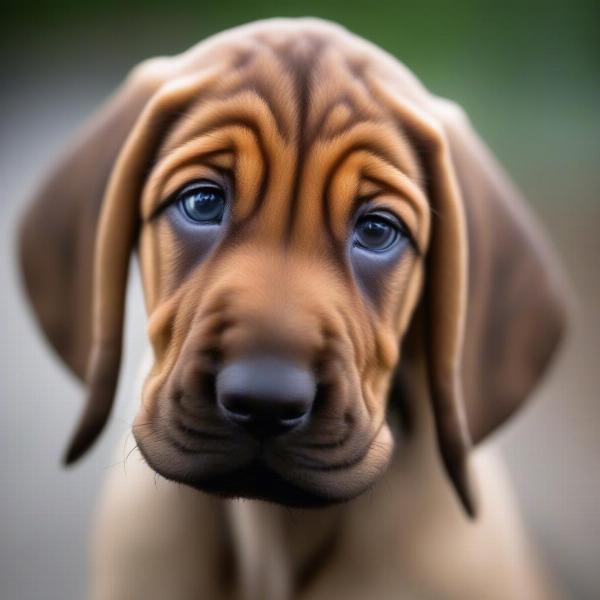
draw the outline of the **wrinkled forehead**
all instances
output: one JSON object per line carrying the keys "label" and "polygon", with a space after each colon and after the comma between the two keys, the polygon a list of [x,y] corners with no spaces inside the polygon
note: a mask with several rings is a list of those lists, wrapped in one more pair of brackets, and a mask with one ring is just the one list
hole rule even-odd
{"label": "wrinkled forehead", "polygon": [[[362,121],[378,121],[386,117],[386,111],[370,86],[370,82],[378,66],[375,58],[352,51],[348,45],[335,40],[329,40],[321,33],[303,31],[290,35],[288,39],[280,39],[274,35],[246,37],[221,47],[217,57],[212,53],[195,63],[201,69],[208,64],[208,56],[215,57],[218,74],[201,94],[199,100],[224,99],[250,91],[267,104],[280,134],[285,138],[308,142],[322,133],[332,136],[341,130]],[[180,140],[181,132],[176,130],[165,146],[166,150]]]}
{"label": "wrinkled forehead", "polygon": [[[333,234],[341,236],[355,200],[387,191],[406,200],[414,197],[420,182],[420,172],[416,155],[400,124],[390,113],[373,86],[372,60],[320,32],[306,31],[289,35],[273,32],[245,36],[220,47],[217,75],[199,90],[194,100],[180,116],[163,141],[155,164],[154,179],[171,191],[187,179],[210,177],[210,170],[235,173],[236,200],[232,221],[239,223],[261,214],[264,236],[283,235],[298,230],[305,240],[307,231],[315,231],[316,220],[324,218]],[[176,172],[180,174],[168,185],[163,181]],[[332,196],[341,200],[334,205],[326,200]],[[322,211],[315,211],[316,202],[321,202]]]}

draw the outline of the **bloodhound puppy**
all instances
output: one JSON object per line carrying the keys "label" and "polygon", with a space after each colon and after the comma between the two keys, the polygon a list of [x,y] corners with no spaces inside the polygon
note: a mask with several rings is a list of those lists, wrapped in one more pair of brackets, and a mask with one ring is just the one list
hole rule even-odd
{"label": "bloodhound puppy", "polygon": [[371,44],[328,22],[305,19],[258,22],[216,35],[176,57],[154,59],[141,64],[83,132],[40,189],[23,220],[20,249],[26,289],[44,333],[65,363],[87,386],[88,400],[64,460],[71,464],[86,452],[107,422],[117,384],[129,262],[135,252],[142,276],[151,348],[129,451],[143,458],[110,477],[99,512],[93,548],[92,599],[103,600],[217,598],[278,599],[550,599],[555,590],[529,550],[500,462],[489,449],[470,450],[522,405],[542,375],[562,336],[565,317],[560,273],[543,236],[513,187],[457,106],[432,95],[402,64]]}

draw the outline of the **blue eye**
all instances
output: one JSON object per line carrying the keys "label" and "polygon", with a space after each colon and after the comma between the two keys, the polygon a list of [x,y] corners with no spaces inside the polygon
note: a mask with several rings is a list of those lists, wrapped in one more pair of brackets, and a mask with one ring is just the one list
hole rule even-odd
{"label": "blue eye", "polygon": [[374,252],[382,252],[393,247],[404,235],[401,225],[391,218],[380,214],[370,214],[359,219],[354,229],[353,240],[354,245]]}
{"label": "blue eye", "polygon": [[222,220],[225,208],[225,192],[221,187],[211,182],[198,182],[182,190],[177,196],[177,200],[184,214],[187,218],[195,223],[202,224],[219,224]]}

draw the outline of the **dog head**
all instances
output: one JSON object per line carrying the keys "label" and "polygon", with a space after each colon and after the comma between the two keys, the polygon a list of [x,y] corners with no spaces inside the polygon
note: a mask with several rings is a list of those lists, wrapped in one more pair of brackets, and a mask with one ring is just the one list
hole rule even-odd
{"label": "dog head", "polygon": [[410,398],[389,396],[411,337],[420,336],[441,457],[468,513],[475,511],[466,471],[468,448],[501,423],[526,398],[543,371],[562,334],[563,314],[553,261],[530,216],[458,109],[428,93],[402,65],[375,47],[336,26],[313,20],[276,20],[246,26],[215,36],[177,57],[152,60],[138,67],[47,180],[24,220],[21,247],[26,286],[45,333],[62,358],[89,387],[87,406],[66,457],[70,463],[86,451],[103,427],[111,407],[119,370],[125,289],[131,252],[138,249],[154,362],[146,381],[133,433],[147,462],[165,477],[222,495],[256,497],[294,505],[318,505],[352,498],[372,485],[389,464],[395,437],[387,417],[389,404],[410,402]]}

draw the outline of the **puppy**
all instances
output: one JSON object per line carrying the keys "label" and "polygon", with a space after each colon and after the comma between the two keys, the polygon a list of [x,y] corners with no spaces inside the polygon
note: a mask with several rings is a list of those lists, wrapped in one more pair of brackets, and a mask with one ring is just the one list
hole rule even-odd
{"label": "puppy", "polygon": [[553,593],[529,552],[498,460],[483,450],[469,463],[470,449],[508,418],[532,392],[560,341],[565,320],[559,270],[539,230],[514,189],[456,106],[430,94],[404,66],[371,44],[328,22],[305,19],[265,21],[218,34],[176,57],[151,60],[137,68],[81,136],[40,189],[24,219],[21,234],[22,265],[27,290],[44,333],[67,365],[88,387],[88,401],[65,458],[71,464],[89,449],[108,419],[118,379],[127,275],[131,254],[136,251],[142,276],[151,350],[133,428],[135,444],[126,450],[144,458],[109,480],[96,524],[91,591],[92,599],[277,598],[372,598],[549,599]]}

